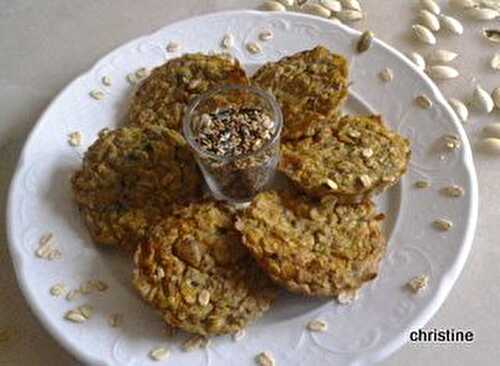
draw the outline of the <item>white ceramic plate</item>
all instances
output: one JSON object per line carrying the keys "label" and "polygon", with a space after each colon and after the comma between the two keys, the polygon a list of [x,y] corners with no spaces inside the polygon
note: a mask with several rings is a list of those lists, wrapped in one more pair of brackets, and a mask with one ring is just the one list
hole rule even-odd
{"label": "white ceramic plate", "polygon": [[[279,365],[362,365],[380,361],[405,343],[410,329],[423,326],[440,307],[457,278],[469,253],[477,217],[477,186],[469,143],[456,117],[435,85],[398,52],[377,40],[367,53],[356,54],[354,48],[359,32],[315,17],[289,13],[264,13],[249,11],[236,11],[197,17],[168,26],[153,34],[133,41],[113,51],[67,87],[54,101],[40,119],[27,141],[11,186],[8,209],[8,232],[11,252],[20,285],[32,309],[49,332],[70,352],[85,363],[100,365],[145,365],[154,363],[146,356],[152,347],[166,344],[171,350],[169,365],[254,365],[254,356],[264,350],[271,351]],[[283,294],[270,312],[248,329],[248,336],[237,344],[228,337],[215,338],[208,349],[187,353],[181,351],[179,345],[184,335],[169,341],[165,338],[158,316],[137,297],[130,286],[130,261],[113,251],[99,250],[93,245],[72,201],[69,179],[72,172],[80,166],[82,154],[103,127],[116,127],[124,112],[131,87],[125,79],[127,74],[143,66],[152,67],[180,54],[166,52],[165,47],[170,41],[178,42],[184,52],[220,50],[220,42],[225,32],[235,35],[235,44],[231,51],[251,71],[261,64],[320,44],[347,57],[351,65],[351,95],[346,110],[363,114],[372,111],[382,114],[392,128],[411,139],[413,154],[409,171],[398,186],[378,198],[378,206],[387,214],[386,227],[389,244],[379,278],[362,289],[360,300],[350,306],[341,306],[332,301],[318,300]],[[70,289],[91,278],[104,279],[111,287],[106,293],[84,296],[72,302],[49,296],[49,287],[62,281]],[[52,232],[64,257],[50,262],[34,256],[39,238],[46,232]],[[76,324],[63,320],[65,311],[85,303],[95,306],[95,314],[86,324]],[[428,291],[416,297],[403,288],[408,280],[419,274],[430,275]],[[244,47],[248,41],[257,41],[261,30],[271,30],[275,36],[271,41],[261,42],[264,52],[253,56]],[[440,140],[444,134],[455,134],[462,140],[462,149],[454,151],[442,149]],[[330,326],[326,333],[310,333],[303,328],[308,321],[317,318],[325,319]],[[440,188],[456,183],[465,189],[465,197],[449,198],[439,193]],[[439,232],[430,223],[436,218],[448,218],[455,224],[449,232]],[[80,130],[84,135],[83,146],[74,149],[67,142],[67,134]],[[106,320],[110,313],[125,313],[123,327],[109,328]],[[426,94],[434,103],[428,111],[417,107],[414,100],[418,94]],[[383,83],[377,73],[389,66],[394,72],[394,81]],[[420,179],[430,180],[432,189],[416,190],[412,184]],[[93,89],[103,90],[105,99],[97,101],[88,96]],[[113,82],[112,87],[104,87],[101,82],[102,76],[109,76]]]}

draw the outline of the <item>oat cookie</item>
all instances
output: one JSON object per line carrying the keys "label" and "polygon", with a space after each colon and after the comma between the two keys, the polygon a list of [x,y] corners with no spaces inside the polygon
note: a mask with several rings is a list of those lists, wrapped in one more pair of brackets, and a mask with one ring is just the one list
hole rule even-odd
{"label": "oat cookie", "polygon": [[202,335],[212,335],[234,333],[243,328],[251,321],[261,316],[269,307],[275,296],[276,290],[269,279],[258,267],[241,242],[241,235],[234,227],[234,217],[230,212],[214,202],[192,204],[176,210],[154,228],[146,241],[139,246],[134,258],[135,267],[133,283],[145,300],[156,308],[161,314],[165,322],[171,326]]}
{"label": "oat cookie", "polygon": [[359,288],[363,283],[374,279],[377,275],[379,263],[385,251],[386,244],[379,225],[384,216],[376,213],[374,204],[368,201],[355,205],[339,205],[333,196],[324,197],[321,201],[311,199],[303,195],[287,192],[270,191],[259,194],[237,222],[236,227],[243,233],[244,243],[264,271],[276,282],[284,286],[293,292],[317,296],[336,296],[345,291]]}
{"label": "oat cookie", "polygon": [[299,138],[313,134],[315,125],[309,122],[335,115],[347,97],[348,91],[348,63],[344,57],[333,54],[323,47],[319,46],[311,50],[301,52],[272,63],[268,63],[261,67],[252,78],[252,82],[273,94],[281,105],[284,118],[284,128],[282,134],[283,140]]}
{"label": "oat cookie", "polygon": [[319,197],[330,194],[335,194],[342,202],[358,202],[375,194],[398,182],[400,178],[406,171],[410,156],[409,141],[388,128],[379,116],[345,116],[322,126],[314,136],[295,141],[291,141],[282,145],[282,156],[280,164],[280,169],[299,186],[308,193]]}
{"label": "oat cookie", "polygon": [[83,160],[83,167],[72,176],[72,185],[74,196],[95,243],[135,249],[137,239],[141,239],[150,224],[168,211],[172,202],[184,199],[192,199],[201,195],[202,179],[195,162],[182,137],[173,131],[159,126],[152,126],[145,128],[126,127],[111,131],[103,130],[94,144],[88,149]]}
{"label": "oat cookie", "polygon": [[214,87],[226,84],[248,84],[247,76],[237,60],[231,56],[222,54],[218,55],[206,55],[199,53],[187,54],[169,61],[165,64],[154,69],[149,76],[142,82],[131,101],[128,114],[128,125],[140,125],[157,124],[180,131],[182,124],[182,118],[187,105],[197,96]]}

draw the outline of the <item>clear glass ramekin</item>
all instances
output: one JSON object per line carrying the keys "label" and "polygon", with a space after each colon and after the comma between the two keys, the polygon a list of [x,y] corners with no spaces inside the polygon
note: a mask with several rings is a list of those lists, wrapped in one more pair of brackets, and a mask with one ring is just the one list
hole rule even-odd
{"label": "clear glass ramekin", "polygon": [[[248,202],[258,193],[265,189],[272,179],[279,161],[280,138],[283,122],[281,110],[275,98],[270,94],[256,87],[239,85],[227,85],[212,90],[198,97],[189,105],[183,120],[183,134],[194,153],[196,159],[209,188],[216,199],[223,200],[233,203],[243,203]],[[271,137],[256,150],[241,155],[221,156],[209,151],[198,143],[197,138],[200,130],[201,116],[207,113],[214,113],[229,108],[239,109],[246,108],[253,108],[265,112],[272,120],[273,126],[270,132]]]}

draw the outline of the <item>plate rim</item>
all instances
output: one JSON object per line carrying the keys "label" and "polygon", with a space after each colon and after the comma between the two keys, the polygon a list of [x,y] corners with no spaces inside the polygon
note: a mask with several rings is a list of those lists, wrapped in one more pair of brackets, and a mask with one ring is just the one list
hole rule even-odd
{"label": "plate rim", "polygon": [[[7,191],[6,218],[6,238],[18,285],[32,313],[36,316],[37,320],[56,342],[67,352],[78,360],[86,364],[99,365],[107,365],[101,360],[97,359],[82,351],[69,342],[63,333],[52,325],[36,305],[34,295],[27,287],[28,279],[22,274],[23,259],[16,249],[21,246],[20,239],[15,237],[12,227],[14,207],[15,202],[13,193],[18,181],[27,153],[27,146],[41,127],[40,123],[66,92],[80,80],[88,76],[100,63],[104,59],[138,41],[152,36],[168,27],[181,26],[183,22],[201,21],[214,17],[222,17],[237,16],[249,14],[271,17],[276,13],[245,9],[237,9],[209,13],[181,19],[165,25],[149,33],[134,38],[121,44],[102,56],[86,71],[80,74],[59,91],[40,115],[25,139]],[[446,299],[461,274],[471,249],[477,225],[478,213],[478,181],[470,143],[463,126],[437,85],[423,72],[416,67],[403,53],[377,38],[376,42],[388,52],[392,53],[401,61],[418,73],[428,87],[432,89],[434,96],[453,118],[453,122],[463,143],[463,163],[466,169],[471,190],[468,204],[470,208],[469,216],[466,225],[466,232],[456,258],[450,268],[442,276],[437,286],[436,294],[427,304],[424,311],[413,322],[409,323],[404,332],[404,336],[393,339],[383,348],[360,359],[355,365],[380,362],[394,353],[408,342],[408,335],[411,329],[422,328],[435,315]],[[358,35],[362,33],[344,24],[336,24],[322,18],[306,14],[287,12],[279,12],[280,17],[310,19],[323,24],[341,29],[345,32]]]}

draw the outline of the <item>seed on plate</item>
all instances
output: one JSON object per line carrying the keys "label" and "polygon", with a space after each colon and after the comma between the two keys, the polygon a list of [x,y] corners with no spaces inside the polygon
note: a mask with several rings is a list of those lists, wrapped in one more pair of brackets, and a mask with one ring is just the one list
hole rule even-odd
{"label": "seed on plate", "polygon": [[82,323],[88,320],[80,311],[76,310],[70,310],[65,314],[64,318],[69,321],[76,323]]}
{"label": "seed on plate", "polygon": [[489,137],[483,139],[478,143],[477,147],[481,152],[492,155],[499,155],[500,157],[500,138],[495,138]]}
{"label": "seed on plate", "polygon": [[410,290],[414,293],[417,294],[422,292],[426,289],[428,285],[429,279],[428,275],[422,274],[410,280],[407,285]]}
{"label": "seed on plate", "polygon": [[360,3],[356,0],[340,0],[341,3],[343,8],[348,9],[355,10],[361,12],[362,10]]}
{"label": "seed on plate", "polygon": [[88,318],[89,320],[93,313],[93,307],[89,305],[83,305],[79,307],[78,306],[78,310],[87,320]]}
{"label": "seed on plate", "polygon": [[353,303],[355,301],[359,299],[359,290],[345,290],[343,291],[342,291],[338,294],[336,299],[339,304],[344,305],[349,305]]}
{"label": "seed on plate", "polygon": [[207,346],[209,342],[208,338],[198,335],[196,335],[189,338],[182,344],[182,348],[185,352],[189,352]]}
{"label": "seed on plate", "polygon": [[353,10],[347,9],[348,10],[343,10],[339,12],[336,14],[339,19],[343,22],[354,22],[362,20],[364,16],[363,12],[357,10]]}
{"label": "seed on plate", "polygon": [[171,41],[167,44],[166,48],[167,52],[172,53],[179,51],[181,47],[179,43],[172,41]]}
{"label": "seed on plate", "polygon": [[495,105],[493,100],[490,94],[479,85],[477,85],[473,93],[472,102],[474,106],[482,112],[487,113],[491,113],[493,110]]}
{"label": "seed on plate", "polygon": [[224,49],[230,49],[234,44],[234,37],[233,35],[228,33],[224,35],[221,41],[221,47]]}
{"label": "seed on plate", "polygon": [[203,306],[207,306],[209,304],[210,300],[210,292],[205,289],[201,291],[200,292],[198,296],[198,303]]}
{"label": "seed on plate", "polygon": [[103,85],[108,87],[112,85],[112,79],[108,76],[103,76],[101,80]]}
{"label": "seed on plate", "polygon": [[327,323],[325,321],[319,320],[311,320],[307,325],[307,329],[312,332],[323,332],[327,331],[328,327]]}
{"label": "seed on plate", "polygon": [[269,0],[265,1],[260,5],[260,10],[267,11],[286,11],[286,6],[281,3],[277,1]]}
{"label": "seed on plate", "polygon": [[430,182],[424,180],[420,180],[415,182],[415,187],[419,189],[425,189],[430,187],[431,186]]}
{"label": "seed on plate", "polygon": [[500,109],[500,87],[498,87],[494,89],[492,93],[492,98],[496,108]]}
{"label": "seed on plate", "polygon": [[427,60],[432,63],[447,63],[452,61],[458,57],[458,54],[454,52],[442,49],[438,49],[429,53]]}
{"label": "seed on plate", "polygon": [[462,197],[465,193],[464,189],[461,187],[457,185],[451,185],[441,189],[441,193],[447,196],[456,198],[458,197]]}
{"label": "seed on plate", "polygon": [[81,296],[82,294],[79,289],[74,289],[72,290],[71,290],[67,293],[65,298],[66,298],[67,301],[72,301]]}
{"label": "seed on plate", "polygon": [[427,72],[427,73],[432,79],[437,80],[445,80],[455,78],[459,76],[459,72],[454,68],[449,66],[441,65],[436,65],[428,67]]}
{"label": "seed on plate", "polygon": [[392,69],[388,68],[386,68],[380,72],[379,75],[380,79],[385,82],[389,82],[393,80],[394,76]]}
{"label": "seed on plate", "polygon": [[109,287],[109,285],[105,282],[101,280],[100,280],[92,279],[94,280],[90,280],[87,282],[87,286],[92,290],[89,291],[96,290],[99,292],[103,292],[106,291]]}
{"label": "seed on plate", "polygon": [[272,31],[268,30],[263,30],[265,31],[260,32],[259,36],[259,40],[266,42],[272,39],[273,38],[273,34]]}
{"label": "seed on plate", "polygon": [[419,53],[415,52],[412,52],[407,54],[408,58],[420,69],[424,70],[426,68],[426,64],[425,60]]}
{"label": "seed on plate", "polygon": [[262,52],[262,50],[261,46],[257,43],[253,42],[250,42],[246,44],[246,47],[249,53],[254,54],[258,54]]}
{"label": "seed on plate", "polygon": [[78,131],[76,131],[69,134],[68,135],[68,144],[74,147],[80,146],[82,138],[82,134]]}
{"label": "seed on plate", "polygon": [[328,18],[331,16],[331,11],[327,8],[319,4],[305,4],[305,5],[301,7],[301,10],[306,13],[317,16],[321,17]]}
{"label": "seed on plate", "polygon": [[149,72],[147,68],[143,67],[140,68],[135,71],[135,73],[136,79],[139,80],[146,78],[149,74]]}
{"label": "seed on plate", "polygon": [[433,226],[437,229],[438,229],[442,231],[447,231],[453,227],[453,223],[450,220],[446,219],[440,218],[433,221]]}
{"label": "seed on plate", "polygon": [[432,32],[426,27],[422,25],[418,24],[413,24],[412,27],[413,32],[417,40],[418,40],[423,43],[430,45],[435,45],[437,41],[436,42],[436,38]]}
{"label": "seed on plate", "polygon": [[445,15],[441,15],[440,17],[440,21],[441,27],[449,32],[457,35],[461,35],[462,34],[464,30],[463,26],[460,21],[453,17]]}
{"label": "seed on plate", "polygon": [[49,234],[45,234],[40,238],[38,247],[35,251],[35,255],[40,258],[45,259],[50,261],[56,259],[61,258],[62,254],[57,248],[54,242],[54,238],[52,233],[47,233]]}
{"label": "seed on plate", "polygon": [[483,36],[490,41],[496,43],[500,43],[500,29],[484,29],[482,32]]}
{"label": "seed on plate", "polygon": [[433,0],[420,0],[420,5],[425,9],[437,15],[441,14],[441,10],[438,4]]}
{"label": "seed on plate", "polygon": [[465,10],[465,14],[469,17],[475,20],[483,21],[487,21],[492,20],[496,18],[500,15],[497,11],[492,9],[481,7],[474,7]]}
{"label": "seed on plate", "polygon": [[455,7],[459,9],[464,9],[471,8],[477,6],[477,4],[476,0],[449,0],[448,2],[451,7]]}
{"label": "seed on plate", "polygon": [[440,23],[438,17],[433,13],[425,9],[423,9],[419,11],[418,20],[419,18],[419,23],[428,28],[432,31],[437,32],[435,31],[439,31],[440,27]]}
{"label": "seed on plate", "polygon": [[96,100],[102,100],[105,96],[105,95],[102,91],[95,89],[90,92],[89,95]]}
{"label": "seed on plate", "polygon": [[444,143],[446,148],[450,149],[451,150],[456,150],[460,148],[461,146],[461,142],[460,138],[454,135],[444,135],[443,138]]}
{"label": "seed on plate", "polygon": [[256,356],[256,360],[259,366],[275,366],[276,364],[274,359],[271,353],[266,351],[265,351]]}
{"label": "seed on plate", "polygon": [[418,95],[415,100],[417,105],[421,108],[423,109],[427,109],[431,108],[433,104],[429,97],[428,97],[425,95]]}
{"label": "seed on plate", "polygon": [[342,9],[342,5],[340,1],[336,0],[320,0],[320,4],[334,13],[340,12]]}
{"label": "seed on plate", "polygon": [[246,335],[246,331],[244,329],[240,329],[235,333],[232,334],[232,337],[233,341],[237,342],[243,339]]}
{"label": "seed on plate", "polygon": [[363,32],[359,39],[357,44],[356,47],[358,53],[362,53],[368,50],[371,46],[374,37],[374,33],[370,31],[367,31]]}
{"label": "seed on plate", "polygon": [[450,98],[449,97],[448,102],[455,112],[459,118],[462,123],[463,123],[467,122],[469,114],[468,108],[459,100],[455,98]]}
{"label": "seed on plate", "polygon": [[124,319],[124,315],[120,313],[113,313],[115,314],[111,314],[108,318],[108,323],[110,327],[115,328],[120,327],[122,324]]}
{"label": "seed on plate", "polygon": [[168,358],[170,353],[169,350],[163,347],[155,347],[149,352],[149,356],[152,360],[157,361],[162,361],[167,359]]}
{"label": "seed on plate", "polygon": [[52,286],[49,291],[52,296],[57,297],[58,297],[65,294],[66,292],[65,285],[61,283],[59,283]]}

